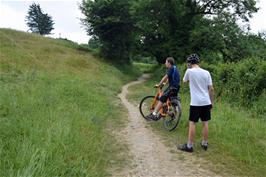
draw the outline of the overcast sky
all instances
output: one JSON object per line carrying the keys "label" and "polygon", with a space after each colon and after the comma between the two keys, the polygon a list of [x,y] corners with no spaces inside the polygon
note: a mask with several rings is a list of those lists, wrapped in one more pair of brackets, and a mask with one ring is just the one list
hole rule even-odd
{"label": "overcast sky", "polygon": [[84,17],[78,7],[78,4],[81,3],[81,0],[59,0],[55,1],[43,0],[37,0],[33,1],[29,0],[1,0],[0,7],[0,28],[10,28],[19,30],[23,31],[27,31],[29,29],[26,24],[25,19],[28,10],[30,5],[34,2],[39,3],[44,13],[46,13],[50,15],[55,23],[54,26],[55,29],[50,32],[53,33],[52,37],[58,38],[60,34],[62,38],[66,38],[79,43],[88,43],[89,37],[86,32],[79,19]]}
{"label": "overcast sky", "polygon": [[[55,24],[52,37],[58,38],[60,34],[62,38],[66,38],[79,43],[88,43],[89,37],[86,32],[79,19],[84,17],[80,10],[79,11],[78,4],[82,1],[80,0],[37,0],[33,1],[29,0],[0,0],[0,28],[10,28],[23,31],[27,31],[29,29],[26,25],[25,18],[30,5],[34,2],[39,3],[44,13],[48,13],[52,18]],[[258,13],[254,14],[253,18],[250,21],[251,31],[255,33],[266,30],[266,0],[260,0],[256,6],[261,8]]]}

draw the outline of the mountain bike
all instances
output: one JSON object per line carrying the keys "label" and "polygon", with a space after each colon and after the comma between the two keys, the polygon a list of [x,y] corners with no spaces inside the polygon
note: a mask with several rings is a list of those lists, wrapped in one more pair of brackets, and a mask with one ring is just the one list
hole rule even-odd
{"label": "mountain bike", "polygon": [[[166,104],[165,102],[160,110],[159,109],[158,116],[158,120],[162,118],[163,120],[163,125],[166,130],[171,131],[175,129],[179,123],[181,116],[182,113],[180,99],[179,97],[171,97],[167,99]],[[155,88],[157,88],[157,92],[155,96],[147,96],[142,99],[140,103],[139,108],[141,115],[147,120],[148,120],[147,116],[152,113],[159,100],[160,96],[164,95],[162,89],[164,85],[161,86]]]}

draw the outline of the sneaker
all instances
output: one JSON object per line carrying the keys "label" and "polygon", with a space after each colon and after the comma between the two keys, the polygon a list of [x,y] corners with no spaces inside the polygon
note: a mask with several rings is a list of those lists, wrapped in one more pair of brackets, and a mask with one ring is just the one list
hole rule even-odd
{"label": "sneaker", "polygon": [[186,145],[188,144],[183,144],[182,146],[181,144],[178,148],[179,150],[187,152],[193,152],[193,147],[190,148]]}
{"label": "sneaker", "polygon": [[200,143],[203,150],[207,151],[208,147],[208,143],[207,145],[202,145],[204,144]]}
{"label": "sneaker", "polygon": [[159,116],[155,115],[152,113],[150,114],[147,116],[146,115],[147,120],[152,120],[156,121],[160,119]]}

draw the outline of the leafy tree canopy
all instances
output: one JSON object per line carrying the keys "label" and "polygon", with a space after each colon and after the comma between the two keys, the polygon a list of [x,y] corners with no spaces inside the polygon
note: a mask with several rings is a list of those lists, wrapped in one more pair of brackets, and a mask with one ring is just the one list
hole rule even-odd
{"label": "leafy tree canopy", "polygon": [[129,12],[130,6],[130,1],[120,0],[94,0],[96,1],[88,0],[83,0],[80,8],[82,12],[86,17],[85,19],[82,19],[83,24],[86,26],[88,34],[93,35],[99,39],[101,43],[101,53],[103,57],[111,60],[125,63],[129,62],[130,48],[131,48],[133,31],[133,21]]}
{"label": "leafy tree canopy", "polygon": [[51,32],[54,28],[53,27],[54,23],[52,19],[52,17],[47,14],[43,13],[43,12],[39,4],[32,3],[34,4],[30,5],[28,12],[28,14],[26,17],[26,21],[30,31],[34,32],[32,33],[37,33],[42,35],[51,34]]}

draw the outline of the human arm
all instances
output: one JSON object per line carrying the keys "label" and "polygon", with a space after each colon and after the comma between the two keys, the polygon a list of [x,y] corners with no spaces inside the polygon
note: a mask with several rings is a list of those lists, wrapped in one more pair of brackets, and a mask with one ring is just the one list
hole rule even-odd
{"label": "human arm", "polygon": [[187,73],[189,73],[187,69],[183,78],[183,83],[185,83],[189,82],[189,74]]}
{"label": "human arm", "polygon": [[214,105],[214,88],[212,83],[212,79],[210,74],[208,71],[208,89],[209,95],[211,102],[213,108]]}
{"label": "human arm", "polygon": [[213,85],[209,85],[208,88],[210,98],[212,106],[213,108],[214,104],[214,89]]}
{"label": "human arm", "polygon": [[160,80],[162,81],[158,82],[160,83],[155,86],[162,86],[163,84],[164,83],[168,81],[168,75],[167,74]]}

